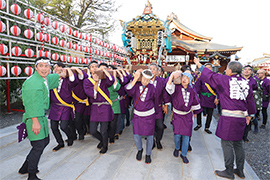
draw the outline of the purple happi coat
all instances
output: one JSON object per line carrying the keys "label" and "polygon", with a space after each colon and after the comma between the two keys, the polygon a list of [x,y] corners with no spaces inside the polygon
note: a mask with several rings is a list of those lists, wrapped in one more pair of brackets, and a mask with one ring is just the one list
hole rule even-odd
{"label": "purple happi coat", "polygon": [[166,84],[164,79],[160,77],[155,77],[155,79],[154,81],[150,81],[150,83],[154,85],[155,89],[155,111],[156,119],[163,119],[163,114],[162,107],[163,103],[169,103],[171,101],[170,96],[165,89]]}
{"label": "purple happi coat", "polygon": [[247,80],[251,89],[254,91],[258,90],[257,82],[251,75]]}
{"label": "purple happi coat", "polygon": [[[89,79],[85,79],[83,83],[83,86],[85,93],[89,98],[91,104],[90,121],[93,122],[107,122],[112,120],[114,116],[111,105],[108,102],[100,93],[95,91],[94,88],[94,86]],[[112,75],[109,79],[106,75],[106,79],[103,79],[99,80],[99,86],[106,95],[110,98],[110,94],[108,88],[109,87],[113,85],[114,81],[114,77]],[[94,96],[95,92],[96,94],[96,99]]]}
{"label": "purple happi coat", "polygon": [[[201,107],[198,99],[197,94],[193,88],[192,88],[189,84],[186,90],[181,84],[179,85],[174,85],[173,82],[170,86],[167,82],[166,89],[171,96],[172,105],[173,107],[174,119],[172,122],[174,129],[174,134],[178,134],[192,137],[193,118],[192,117],[193,115],[192,110],[197,110],[197,111],[201,109]],[[180,114],[179,111],[180,111],[185,114]]]}
{"label": "purple happi coat", "polygon": [[[262,82],[260,82],[264,90],[263,93],[263,95],[267,95],[267,93],[270,97],[270,80],[266,77],[262,80],[260,81]],[[268,101],[263,101],[262,106],[263,108],[267,108],[269,104],[270,98],[268,98]]]}
{"label": "purple happi coat", "polygon": [[[73,119],[74,117],[74,113],[72,108],[61,104],[56,97],[53,91],[54,90],[50,90],[51,107],[50,112],[48,118],[52,120],[58,120],[56,121],[63,120],[69,120],[71,116]],[[73,100],[72,95],[72,89],[78,84],[78,80],[76,75],[74,73],[74,81],[70,81],[72,80],[72,77],[70,77],[64,78],[59,80],[59,85],[57,89],[59,95],[63,101],[69,104],[72,104]]]}
{"label": "purple happi coat", "polygon": [[[243,111],[241,112],[247,111],[246,115],[249,114],[256,114],[256,109],[252,90],[249,86],[247,81],[240,75],[236,75],[228,76],[215,73],[206,68],[204,68],[201,75],[204,81],[208,83],[212,87],[216,89],[219,93],[220,100],[220,104],[223,111],[225,110],[234,111]],[[217,136],[224,140],[233,141],[238,141],[242,140],[244,132],[246,125],[246,117],[235,117],[235,115],[231,116],[226,115],[226,117],[223,112],[219,119],[217,128],[216,133]]]}
{"label": "purple happi coat", "polygon": [[[201,107],[214,108],[216,108],[216,104],[215,106],[214,101],[216,97],[216,96],[212,94],[207,87],[201,77],[199,77],[196,82],[195,85],[195,89],[198,95],[199,95],[199,99],[200,101]],[[207,97],[204,93],[209,93],[209,95],[211,94],[211,96]],[[213,91],[217,94],[215,89],[211,87]]]}
{"label": "purple happi coat", "polygon": [[144,87],[142,86],[141,82],[137,82],[132,88],[130,84],[130,83],[125,86],[125,91],[126,89],[127,94],[133,98],[133,106],[135,106],[135,103],[138,99],[138,103],[134,109],[134,113],[135,111],[144,112],[150,112],[152,109],[152,113],[148,113],[150,114],[144,116],[140,116],[135,113],[134,114],[132,121],[133,125],[133,130],[134,134],[140,135],[143,136],[147,136],[154,135],[155,129],[155,112],[154,110],[155,88],[152,84],[148,84],[148,85],[143,93],[140,98],[141,91],[142,92]]}
{"label": "purple happi coat", "polygon": [[130,81],[129,78],[128,78],[125,76],[123,76],[123,79],[119,78],[119,82],[121,86],[119,90],[118,89],[119,98],[120,106],[121,114],[125,114],[125,100],[126,102],[125,98],[125,94],[126,94],[124,86]]}
{"label": "purple happi coat", "polygon": [[[88,75],[83,71],[82,70],[83,74],[83,78],[82,76],[80,80],[80,75],[78,75],[78,81],[79,79],[77,86],[76,86],[73,88],[73,92],[76,96],[82,100],[85,100],[87,97],[83,89],[83,81],[88,78]],[[85,108],[86,108],[86,104],[78,101],[77,100],[73,98],[73,100],[75,107],[75,112],[78,112],[84,114]]]}

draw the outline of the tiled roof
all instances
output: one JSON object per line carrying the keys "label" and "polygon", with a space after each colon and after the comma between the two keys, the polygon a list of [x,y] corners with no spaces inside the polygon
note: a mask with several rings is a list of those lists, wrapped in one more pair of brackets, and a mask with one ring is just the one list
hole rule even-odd
{"label": "tiled roof", "polygon": [[202,41],[190,40],[179,40],[174,36],[171,37],[172,42],[172,46],[179,46],[185,49],[190,51],[205,52],[206,48],[207,50],[207,52],[224,51],[239,51],[243,48],[242,47],[230,46],[214,43]]}

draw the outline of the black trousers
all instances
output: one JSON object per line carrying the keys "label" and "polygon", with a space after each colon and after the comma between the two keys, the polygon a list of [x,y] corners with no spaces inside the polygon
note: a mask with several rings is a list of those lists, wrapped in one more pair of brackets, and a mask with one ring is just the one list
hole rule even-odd
{"label": "black trousers", "polygon": [[242,140],[238,141],[230,141],[222,140],[221,138],[221,143],[223,151],[224,157],[225,166],[228,171],[229,172],[233,174],[234,162],[234,155],[236,158],[236,163],[237,169],[242,170],[244,169],[245,153],[242,145],[243,143],[243,141]]}
{"label": "black trousers", "polygon": [[[213,108],[211,108],[203,107],[206,109],[207,117],[206,119],[205,128],[209,128],[212,120],[213,110]],[[202,112],[198,114],[197,115],[197,125],[202,125],[201,118],[202,120]]]}
{"label": "black trousers", "polygon": [[248,137],[248,133],[251,128],[251,123],[252,125],[251,121],[248,126],[247,124],[244,131],[243,140],[244,140]]}
{"label": "black trousers", "polygon": [[[74,123],[75,127],[78,132],[79,136],[84,136],[85,131],[84,127],[84,123],[83,114],[78,112],[75,112],[75,116]],[[88,120],[89,122],[89,119]]]}
{"label": "black trousers", "polygon": [[121,114],[114,114],[114,118],[113,120],[109,122],[108,133],[110,139],[114,139],[114,137],[116,133],[117,125],[119,126],[120,125],[121,127],[121,122],[120,124],[118,123],[120,119],[119,118]]}
{"label": "black trousers", "polygon": [[262,108],[263,120],[263,124],[266,125],[268,116],[267,112],[267,108],[265,107]]}
{"label": "black trousers", "polygon": [[83,115],[83,120],[84,124],[83,122],[83,128],[85,133],[89,133],[90,131],[90,115]]}
{"label": "black trousers", "polygon": [[30,141],[32,148],[27,156],[28,164],[28,173],[36,173],[38,169],[38,164],[41,156],[45,148],[49,143],[49,137],[47,137],[41,140],[34,141]]}
{"label": "black trousers", "polygon": [[51,128],[56,140],[59,145],[64,145],[64,141],[61,134],[59,130],[59,122],[60,124],[60,129],[65,133],[68,138],[69,139],[73,139],[72,131],[70,126],[71,120],[62,120],[58,121],[54,120],[51,120]]}
{"label": "black trousers", "polygon": [[160,142],[163,136],[164,130],[164,128],[163,119],[156,119],[155,122],[155,133],[156,141],[159,142]]}
{"label": "black trousers", "polygon": [[[103,147],[108,147],[108,130],[109,122],[90,122],[90,134],[94,136],[96,138],[101,142],[103,143]],[[97,129],[99,123],[100,125],[100,133]]]}

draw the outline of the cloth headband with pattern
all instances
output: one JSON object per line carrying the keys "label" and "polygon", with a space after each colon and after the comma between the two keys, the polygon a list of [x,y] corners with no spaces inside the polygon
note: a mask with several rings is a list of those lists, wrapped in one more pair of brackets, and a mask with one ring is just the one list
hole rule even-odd
{"label": "cloth headband with pattern", "polygon": [[51,65],[50,60],[48,59],[42,59],[38,60],[35,64],[35,66],[40,63],[42,63],[40,62],[46,63],[50,65]]}

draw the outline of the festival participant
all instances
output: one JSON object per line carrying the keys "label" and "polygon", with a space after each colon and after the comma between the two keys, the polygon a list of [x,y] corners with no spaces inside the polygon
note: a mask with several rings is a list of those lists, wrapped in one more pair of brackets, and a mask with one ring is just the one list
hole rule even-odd
{"label": "festival participant", "polygon": [[[121,115],[120,104],[118,96],[119,96],[117,90],[118,92],[121,86],[118,79],[117,80],[116,74],[117,72],[115,67],[111,65],[109,65],[108,70],[112,70],[113,72],[114,81],[113,85],[108,88],[110,95],[110,99],[112,102],[112,109],[114,114],[114,118],[109,123],[109,143],[112,144],[115,142],[115,138],[116,130],[119,129],[120,129],[121,123]],[[122,79],[123,79],[122,73],[121,75]]]}
{"label": "festival participant", "polygon": [[59,150],[64,147],[64,141],[61,134],[59,130],[59,123],[60,125],[60,129],[65,133],[68,138],[67,143],[68,147],[73,145],[73,141],[76,139],[76,135],[74,123],[74,112],[75,108],[73,104],[72,103],[73,100],[72,95],[72,90],[78,83],[77,76],[72,72],[70,68],[65,68],[65,66],[62,62],[58,62],[58,63],[54,65],[54,72],[58,74],[59,74],[63,73],[67,75],[63,78],[59,78],[59,86],[56,88],[50,91],[51,105],[51,107],[50,112],[48,117],[51,121],[51,128],[56,140],[58,144],[57,146],[53,148],[54,152]]}
{"label": "festival participant", "polygon": [[[249,65],[248,65],[244,67],[243,70],[242,74],[245,79],[247,80],[250,87],[253,91],[253,92],[257,90],[258,90],[257,82],[256,81],[252,76],[253,72],[253,68]],[[248,126],[247,124],[244,132],[243,140],[245,143],[249,142],[248,138],[246,137],[248,137],[248,133],[251,128],[251,124],[250,122]],[[257,132],[258,130],[258,123],[255,119],[255,121],[253,121],[255,125],[255,130],[257,127]]]}
{"label": "festival participant", "polygon": [[[224,160],[226,169],[223,171],[216,170],[215,173],[218,176],[230,179],[234,179],[234,173],[241,178],[246,178],[243,171],[245,158],[242,140],[246,124],[249,124],[251,118],[249,115],[255,114],[256,112],[252,89],[249,86],[247,81],[241,76],[242,68],[241,63],[237,61],[233,61],[228,64],[226,71],[226,75],[221,75],[211,71],[200,64],[198,57],[193,60],[198,67],[201,74],[202,79],[212,87],[216,89],[219,93],[220,100],[222,111],[218,124],[216,131],[216,135],[220,138],[224,156]],[[234,153],[236,157],[236,164],[237,168],[234,170]]]}
{"label": "festival participant", "polygon": [[26,129],[28,134],[28,138],[30,141],[32,148],[27,156],[25,161],[19,171],[20,174],[24,174],[28,173],[28,180],[40,180],[36,175],[38,171],[38,164],[43,151],[49,142],[49,134],[48,121],[45,115],[45,111],[49,108],[50,101],[49,90],[58,87],[59,77],[63,77],[63,74],[49,74],[51,66],[50,60],[46,57],[42,57],[38,57],[35,61],[35,73],[23,83],[22,88],[22,96],[23,104],[25,108],[25,112],[23,115],[23,121],[26,125]]}
{"label": "festival participant", "polygon": [[[199,77],[196,82],[195,85],[195,89],[197,93],[199,96],[201,107],[206,109],[207,118],[206,119],[205,127],[204,131],[209,134],[211,134],[213,133],[209,130],[212,119],[213,111],[217,104],[218,104],[218,100],[216,92],[217,91],[208,84],[202,81],[202,78]],[[199,130],[202,126],[202,122],[201,121],[202,117],[202,113],[200,112],[197,116],[197,125],[194,129],[195,131]],[[212,65],[211,63],[206,63],[204,66],[212,71]]]}
{"label": "festival participant", "polygon": [[[170,102],[170,97],[166,90],[165,91],[165,86],[166,84],[164,79],[159,77],[158,74],[158,66],[155,64],[153,63],[149,65],[149,69],[152,73],[153,74],[153,78],[151,79],[150,83],[154,85],[155,89],[155,114],[156,118],[155,123],[155,136],[157,147],[158,150],[162,150],[163,146],[162,148],[161,140],[163,136],[164,129],[164,125],[163,123],[164,119],[162,105],[163,107],[163,103],[165,103],[164,111],[165,115],[168,113],[168,105]],[[153,147],[155,147],[155,140],[153,143]]]}
{"label": "festival participant", "polygon": [[[132,120],[133,126],[134,140],[138,151],[136,157],[137,161],[141,161],[142,157],[143,150],[142,145],[142,136],[147,136],[146,149],[146,154],[145,163],[150,165],[151,161],[151,155],[153,144],[153,138],[155,130],[155,107],[154,103],[155,95],[155,87],[149,83],[153,76],[150,70],[146,69],[144,70],[140,69],[135,72],[133,82],[128,83],[125,87],[127,94],[133,98],[134,115]],[[138,81],[141,76],[141,82]]]}
{"label": "festival participant", "polygon": [[[125,107],[126,99],[125,100],[126,94],[124,86],[130,81],[130,79],[125,71],[124,71],[122,66],[120,65],[118,65],[117,68],[118,72],[120,76],[119,78],[118,76],[118,82],[119,82],[121,86],[119,90],[117,91],[119,96],[118,98],[120,103],[120,108],[121,112],[119,124],[117,125],[115,138],[118,139],[119,137],[119,135],[121,135],[125,126],[125,119],[126,111]],[[129,119],[126,120],[126,125],[129,125]]]}
{"label": "festival participant", "polygon": [[[181,154],[180,156],[185,164],[189,163],[189,160],[187,158],[187,153],[189,144],[189,140],[192,135],[193,115],[192,111],[195,111],[201,109],[197,96],[197,94],[194,90],[190,85],[193,78],[191,74],[187,73],[188,72],[181,73],[181,71],[174,71],[170,76],[168,81],[166,85],[166,90],[171,96],[172,103],[173,109],[174,120],[172,122],[174,131],[174,135],[175,149],[173,153],[174,156],[177,157],[179,156],[179,151],[181,150]],[[181,75],[181,84],[173,84],[173,80],[177,79]],[[182,144],[179,143],[182,136]],[[180,148],[181,145],[181,149]]]}
{"label": "festival participant", "polygon": [[[100,154],[105,154],[108,149],[108,130],[109,122],[113,119],[112,102],[109,97],[109,92],[108,88],[113,85],[114,81],[114,77],[110,75],[106,69],[108,64],[101,64],[99,69],[97,61],[92,61],[89,65],[90,74],[89,78],[84,80],[83,86],[86,94],[89,98],[91,104],[90,127],[90,134],[92,135],[100,141],[96,148],[100,149]],[[100,79],[96,72],[97,70],[102,70],[105,74],[105,79]],[[100,123],[100,131],[96,130]]]}
{"label": "festival participant", "polygon": [[262,69],[261,69],[257,71],[257,75],[260,80],[261,80],[261,84],[264,90],[263,93],[262,102],[263,100],[262,107],[263,121],[261,126],[260,127],[261,129],[265,129],[267,121],[268,116],[267,111],[267,110],[269,103],[270,99],[269,101],[270,93],[270,80],[268,79],[267,79],[266,75],[266,71]]}
{"label": "festival participant", "polygon": [[[75,69],[78,73],[78,78],[79,80],[77,85],[73,88],[72,93],[73,100],[75,108],[75,114],[74,123],[75,127],[78,132],[79,136],[79,140],[84,140],[84,136],[87,130],[87,128],[89,128],[89,116],[85,117],[85,109],[89,107],[90,106],[86,95],[83,90],[83,81],[88,78],[88,76],[86,72],[77,68],[72,68],[70,69]],[[85,125],[84,119],[87,119],[88,117],[88,123],[86,124]]]}

